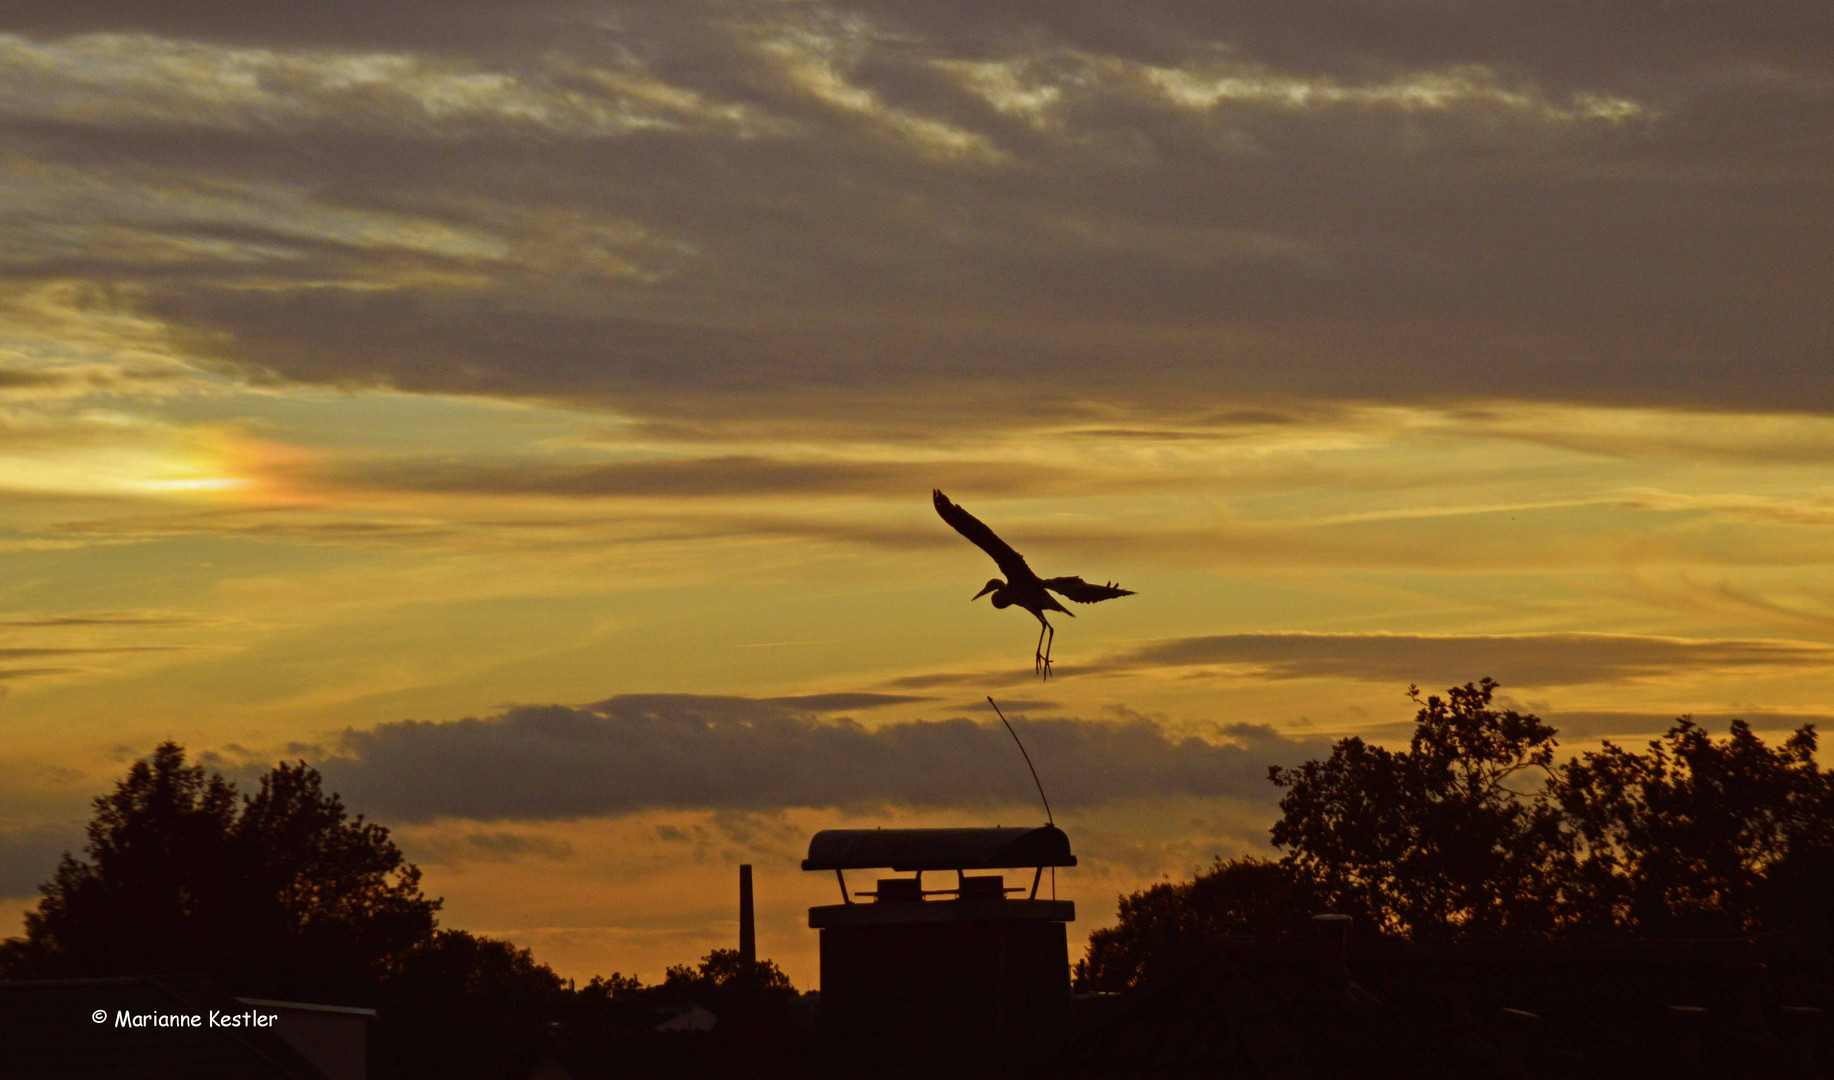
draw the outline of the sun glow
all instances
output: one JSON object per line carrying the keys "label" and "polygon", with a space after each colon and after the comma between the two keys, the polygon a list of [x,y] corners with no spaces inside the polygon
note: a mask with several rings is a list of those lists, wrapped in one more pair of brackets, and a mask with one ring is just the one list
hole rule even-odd
{"label": "sun glow", "polygon": [[269,479],[306,455],[290,446],[252,437],[235,424],[192,424],[92,410],[75,413],[19,410],[0,419],[0,451],[0,491],[54,498],[171,498],[243,495],[276,487]]}
{"label": "sun glow", "polygon": [[138,486],[144,490],[158,492],[231,492],[245,490],[254,487],[254,480],[242,477],[213,476],[192,478],[142,481]]}

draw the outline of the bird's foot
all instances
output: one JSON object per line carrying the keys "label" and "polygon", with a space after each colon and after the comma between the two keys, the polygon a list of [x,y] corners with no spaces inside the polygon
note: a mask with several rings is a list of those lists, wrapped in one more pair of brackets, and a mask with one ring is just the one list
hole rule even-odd
{"label": "bird's foot", "polygon": [[1034,672],[1039,674],[1042,680],[1048,680],[1051,676],[1051,658],[1042,654],[1036,654]]}

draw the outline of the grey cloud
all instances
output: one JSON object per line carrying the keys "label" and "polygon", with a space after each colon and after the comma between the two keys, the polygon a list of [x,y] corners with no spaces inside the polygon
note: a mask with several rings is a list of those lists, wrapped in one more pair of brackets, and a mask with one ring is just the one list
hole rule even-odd
{"label": "grey cloud", "polygon": [[[1269,678],[1339,678],[1434,687],[1494,676],[1506,686],[1560,686],[1651,678],[1703,669],[1819,669],[1834,661],[1834,648],[1820,643],[1779,640],[1699,639],[1577,633],[1509,635],[1304,634],[1276,633],[1177,638],[1146,643],[1093,662],[1081,670],[1096,673],[1163,667],[1243,666]],[[1063,674],[1076,674],[1076,667],[1061,665]]]}
{"label": "grey cloud", "polygon": [[175,651],[184,646],[115,646],[111,647],[14,647],[0,648],[0,660],[28,658],[97,655]]}
{"label": "grey cloud", "polygon": [[[1521,398],[1790,410],[1833,410],[1830,197],[1834,108],[1825,5],[1597,4],[1581,13],[1543,5],[1334,0],[1302,11],[1172,0],[1154,3],[761,5],[637,3],[608,13],[567,4],[282,8],[256,15],[244,5],[7,5],[3,18],[36,48],[99,48],[70,34],[130,30],[161,36],[83,70],[95,107],[14,118],[3,131],[16,179],[58,170],[94,183],[13,226],[5,274],[118,282],[202,359],[256,377],[565,400],[662,417],[698,412],[849,421],[861,400],[976,398],[1022,424],[1066,401],[1105,399],[1163,412],[1231,398],[1445,401]],[[280,79],[233,124],[180,94],[172,119],[137,117],[133,87],[174,48],[211,71],[209,48],[269,51]],[[400,60],[395,81],[352,96],[323,79],[321,49],[377,50]],[[566,110],[578,99],[657,120],[610,137]],[[13,101],[44,75],[27,65],[0,74]],[[337,123],[281,123],[301,99]],[[961,422],[945,408],[914,417],[937,431]],[[462,75],[476,98],[432,93]]]}
{"label": "grey cloud", "polygon": [[502,862],[534,857],[557,861],[573,859],[575,852],[571,844],[562,839],[538,835],[503,831],[477,831],[458,836],[417,837],[409,842],[409,855],[417,861],[433,864],[472,862]]}
{"label": "grey cloud", "polygon": [[90,34],[39,42],[14,35],[0,36],[0,66],[13,90],[0,110],[22,119],[130,128],[160,126],[270,132],[326,125],[399,137],[467,139],[499,131],[595,138],[614,137],[649,128],[716,127],[738,134],[759,134],[739,106],[705,101],[691,91],[654,81],[628,51],[574,64],[563,50],[529,57],[511,69],[410,52],[278,49],[144,35]]}
{"label": "grey cloud", "polygon": [[803,853],[808,835],[780,810],[762,812],[720,809],[708,814],[708,821],[718,837],[718,843],[703,841],[697,851],[697,859],[713,854],[716,846],[730,851],[735,848],[745,856],[793,865]]}
{"label": "grey cloud", "polygon": [[[1032,698],[1004,698],[999,701],[999,705],[1002,710],[1010,713],[1027,712],[1041,712],[1063,709],[1062,703],[1052,700]],[[986,698],[971,700],[946,707],[953,711],[974,712],[986,707]]]}
{"label": "grey cloud", "polygon": [[170,627],[194,625],[206,621],[194,616],[158,612],[103,611],[52,615],[24,616],[0,619],[0,626],[30,628],[116,626],[149,627]]}
{"label": "grey cloud", "polygon": [[838,692],[834,693],[789,696],[761,699],[761,703],[795,711],[806,711],[815,713],[869,709],[930,700],[920,696],[882,694],[865,692]]}
{"label": "grey cloud", "polygon": [[[1469,60],[1572,72],[1656,72],[1688,64],[1766,54],[1808,68],[1827,60],[1812,32],[1830,22],[1824,6],[1800,0],[1771,4],[1762,19],[1732,0],[1710,0],[1652,10],[1631,0],[1589,4],[1583,11],[1531,3],[1412,3],[1405,0],[1327,0],[1298,9],[1274,10],[1247,0],[1150,0],[1118,9],[1099,0],[1025,0],[993,7],[959,0],[866,0],[831,10],[862,15],[900,34],[920,34],[948,53],[967,52],[1028,32],[1083,48],[1158,62],[1173,61],[1215,41],[1232,41],[1276,64],[1349,74],[1388,62],[1417,65]],[[210,2],[174,3],[104,0],[78,5],[47,5],[26,0],[0,3],[0,23],[42,37],[121,30],[234,42],[372,47],[423,47],[435,53],[525,51],[533,44],[553,47],[581,34],[612,40],[640,26],[724,16],[735,21],[769,12],[754,6],[697,2],[625,5],[614,11],[564,2],[526,3],[509,8],[483,0],[377,5],[346,0],[326,0],[309,8]]]}
{"label": "grey cloud", "polygon": [[0,368],[0,397],[37,399],[94,394],[120,393],[164,388],[183,377],[175,371],[145,371],[95,369],[28,369]]}
{"label": "grey cloud", "polygon": [[[896,677],[883,684],[893,689],[921,690],[951,688],[1020,686],[1029,684],[1037,677],[1033,673],[1010,670],[998,671],[966,671],[932,672]],[[1068,670],[1060,663],[1052,670],[1061,673]]]}
{"label": "grey cloud", "polygon": [[76,669],[57,667],[38,667],[34,668],[10,668],[0,669],[0,682],[37,677],[70,673]]}
{"label": "grey cloud", "polygon": [[[399,722],[347,733],[315,756],[331,787],[382,821],[409,822],[451,817],[497,820],[541,820],[620,814],[655,808],[761,812],[791,807],[944,806],[1027,805],[1034,797],[1029,778],[999,723],[967,720],[900,721],[869,728],[847,718],[825,719],[779,704],[743,698],[682,695],[626,695],[587,707],[518,707],[496,716],[444,722]],[[1267,800],[1266,768],[1325,752],[1323,742],[1287,739],[1261,727],[1218,728],[1215,739],[1180,736],[1145,718],[1090,720],[1014,716],[1055,804],[1066,808],[1171,794]]]}
{"label": "grey cloud", "polygon": [[38,886],[52,878],[63,852],[80,850],[84,842],[82,830],[74,827],[31,826],[0,830],[0,898],[22,898],[36,895]]}
{"label": "grey cloud", "polygon": [[[74,660],[115,655],[180,651],[183,646],[124,646],[120,647],[14,647],[0,648],[0,661],[39,660]],[[84,669],[68,666],[17,666],[13,667],[0,667],[0,698],[7,694],[5,683],[79,672]]]}
{"label": "grey cloud", "polygon": [[541,16],[532,21],[488,0],[463,0],[437,5],[402,5],[386,12],[366,3],[332,0],[305,10],[212,0],[196,3],[115,3],[110,0],[55,11],[27,0],[8,0],[0,5],[0,24],[37,36],[56,37],[79,33],[136,32],[251,43],[358,44],[412,43],[475,46],[495,39],[523,43],[555,32],[557,5],[531,5],[523,10],[541,10]]}
{"label": "grey cloud", "polygon": [[[1590,739],[1610,739],[1622,745],[1641,746],[1639,739],[1656,737],[1669,730],[1677,721],[1677,715],[1669,713],[1599,710],[1534,710],[1558,730],[1563,740]],[[1724,732],[1733,719],[1743,719],[1758,731],[1792,731],[1807,723],[1825,731],[1832,717],[1822,714],[1777,713],[1761,710],[1733,713],[1718,712],[1689,714],[1693,721],[1713,732]]]}

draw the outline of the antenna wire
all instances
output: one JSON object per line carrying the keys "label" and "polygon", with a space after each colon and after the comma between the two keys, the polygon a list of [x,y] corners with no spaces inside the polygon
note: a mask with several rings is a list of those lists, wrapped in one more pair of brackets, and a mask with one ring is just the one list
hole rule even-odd
{"label": "antenna wire", "polygon": [[[986,698],[1018,746],[1031,774],[1047,813],[1047,823],[1054,827],[1054,820],[1048,800],[1033,764],[1019,737],[990,695]],[[1053,869],[1053,888],[1054,886],[1054,867]]]}

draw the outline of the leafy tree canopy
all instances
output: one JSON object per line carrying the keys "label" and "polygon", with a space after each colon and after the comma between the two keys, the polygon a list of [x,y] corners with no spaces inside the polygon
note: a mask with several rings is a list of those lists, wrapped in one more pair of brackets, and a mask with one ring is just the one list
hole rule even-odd
{"label": "leafy tree canopy", "polygon": [[1319,909],[1311,882],[1282,862],[1247,857],[1217,861],[1185,882],[1163,881],[1121,898],[1116,926],[1096,929],[1090,937],[1086,958],[1076,963],[1075,982],[1079,989],[1115,991],[1135,984],[1187,955],[1189,943],[1222,934],[1266,934],[1302,931],[1310,915]]}
{"label": "leafy tree canopy", "polygon": [[214,973],[240,992],[321,1000],[364,998],[414,947],[432,935],[439,901],[422,895],[419,870],[406,861],[383,827],[348,815],[337,795],[324,792],[318,772],[305,764],[280,764],[261,778],[257,792],[240,796],[231,781],[185,760],[184,750],[169,741],[131,767],[112,793],[96,798],[83,859],[67,853],[26,922],[26,937],[8,945],[14,975],[55,977],[202,972]]}
{"label": "leafy tree canopy", "polygon": [[1289,932],[1321,910],[1351,914],[1361,928],[1401,934],[1486,933],[1615,933],[1710,936],[1771,932],[1826,936],[1834,906],[1834,772],[1817,764],[1817,732],[1806,724],[1773,748],[1740,720],[1718,739],[1685,716],[1640,752],[1610,743],[1557,763],[1557,731],[1536,716],[1494,706],[1498,684],[1488,678],[1424,698],[1410,686],[1418,711],[1407,748],[1390,749],[1353,737],[1338,740],[1328,758],[1269,773],[1283,794],[1271,839],[1286,852],[1277,863],[1251,858],[1219,861],[1187,882],[1162,882],[1121,899],[1118,924],[1095,932],[1077,978],[1091,989],[1118,989],[1136,983],[1205,936]]}
{"label": "leafy tree canopy", "polygon": [[1270,769],[1270,780],[1285,791],[1272,842],[1289,849],[1288,864],[1297,873],[1317,883],[1328,902],[1376,927],[1394,930],[1524,931],[1546,929],[1550,920],[1544,865],[1560,836],[1557,819],[1549,813],[1547,785],[1556,748],[1555,730],[1536,717],[1491,707],[1497,683],[1488,679],[1425,698],[1412,686],[1408,695],[1420,705],[1408,749],[1394,752],[1354,737],[1338,741],[1327,761],[1310,761],[1295,769]]}
{"label": "leafy tree canopy", "polygon": [[787,976],[769,959],[757,959],[748,967],[737,949],[714,949],[702,959],[698,967],[676,965],[668,968],[659,990],[661,999],[680,1001],[694,1000],[709,1004],[727,999],[739,993],[785,996],[795,994],[795,989]]}
{"label": "leafy tree canopy", "polygon": [[1566,764],[1554,789],[1567,841],[1556,853],[1549,872],[1560,885],[1563,922],[1584,929],[1630,928],[1668,935],[1723,935],[1767,931],[1825,934],[1834,851],[1834,775],[1816,763],[1817,734],[1805,724],[1774,749],[1741,721],[1734,721],[1725,740],[1717,740],[1685,716],[1641,755],[1610,744]]}
{"label": "leafy tree canopy", "polygon": [[714,1009],[728,1030],[765,1005],[785,1006],[796,992],[783,972],[767,959],[746,966],[735,950],[713,950],[697,966],[674,966],[657,986],[615,972],[577,990],[524,948],[482,935],[436,928],[438,901],[422,894],[419,873],[380,826],[350,814],[306,763],[277,765],[246,796],[220,774],[187,762],[181,747],[168,742],[131,767],[112,793],[96,798],[82,858],[67,853],[26,922],[26,936],[0,943],[0,978],[69,977],[190,972],[213,974],[236,994],[379,1007],[370,1058],[378,1076],[496,1077],[519,1070],[559,1032],[639,1037],[653,1032],[658,1007],[696,1001]]}
{"label": "leafy tree canopy", "polygon": [[455,1078],[508,1076],[543,1044],[550,1024],[565,1013],[572,999],[567,984],[551,969],[535,960],[530,950],[505,941],[458,930],[441,930],[422,940],[400,957],[384,986],[378,1002],[381,1020],[372,1057],[383,1075]]}

